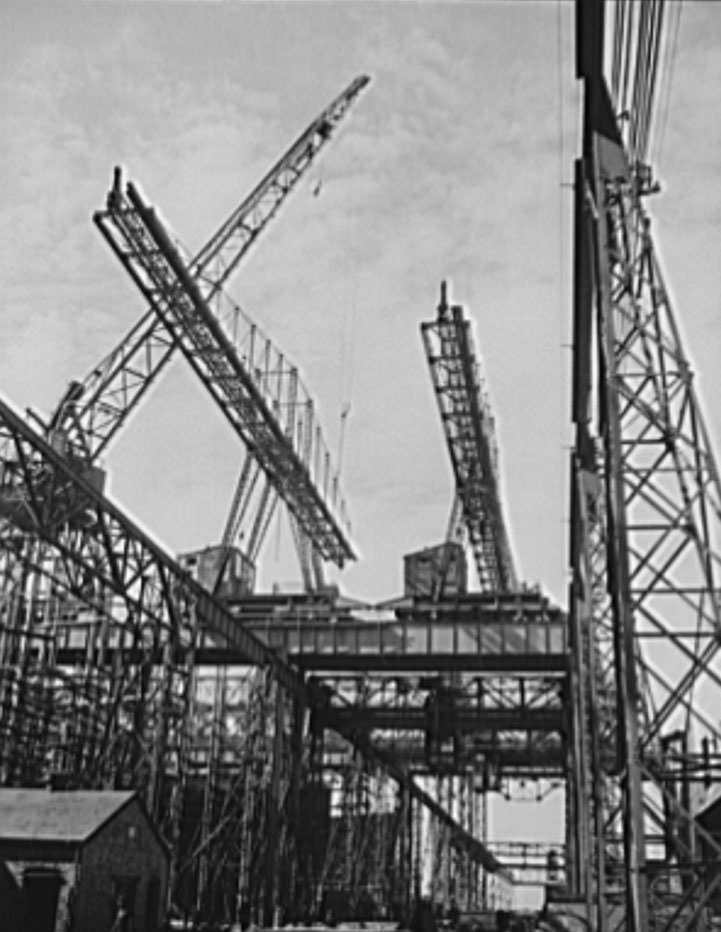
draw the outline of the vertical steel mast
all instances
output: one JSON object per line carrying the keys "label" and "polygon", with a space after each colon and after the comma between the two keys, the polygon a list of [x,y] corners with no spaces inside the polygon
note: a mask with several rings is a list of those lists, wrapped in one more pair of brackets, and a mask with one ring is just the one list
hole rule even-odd
{"label": "vertical steel mast", "polygon": [[[153,306],[122,340],[82,381],[72,381],[49,422],[49,435],[68,452],[77,467],[88,474],[183,342]],[[315,118],[192,259],[182,257],[191,281],[201,290],[206,306],[218,317],[229,313],[222,291],[234,271],[328,141],[370,79],[363,74],[355,79]],[[281,427],[291,446],[297,445],[308,451],[301,465],[310,473],[312,453],[321,462],[315,472],[325,470],[324,485],[330,484],[330,460],[327,450],[318,450],[321,441],[311,405],[299,401],[300,383],[297,369],[288,365],[284,358],[254,324],[244,319],[239,307],[230,309],[229,332],[235,337],[240,326],[249,329],[247,353],[256,383],[285,421]],[[223,535],[222,548],[228,561],[233,543],[242,536],[247,565],[253,569],[277,501],[277,487],[263,475],[255,450],[247,450]],[[305,522],[293,523],[301,554],[309,550],[319,567],[322,559]],[[112,208],[121,199],[120,170],[115,169],[114,197],[109,200],[107,210],[96,217],[100,230],[114,244],[103,219],[112,215]],[[322,493],[331,508],[343,516],[345,507],[335,480],[331,494]],[[220,585],[225,569],[224,561],[217,578]]]}
{"label": "vertical steel mast", "polygon": [[[665,929],[708,928],[721,877],[706,870],[721,857],[721,849],[693,820],[694,801],[703,789],[698,766],[702,741],[718,740],[721,679],[713,664],[720,644],[721,622],[718,585],[721,538],[721,491],[714,456],[693,384],[693,377],[655,251],[645,201],[655,189],[637,146],[629,156],[603,75],[604,8],[601,0],[579,0],[577,7],[577,77],[584,82],[583,152],[575,167],[574,334],[571,565],[571,619],[574,662],[574,731],[569,803],[575,892],[584,893],[593,927],[644,932],[652,926]],[[643,123],[646,117],[631,112],[629,121]]]}

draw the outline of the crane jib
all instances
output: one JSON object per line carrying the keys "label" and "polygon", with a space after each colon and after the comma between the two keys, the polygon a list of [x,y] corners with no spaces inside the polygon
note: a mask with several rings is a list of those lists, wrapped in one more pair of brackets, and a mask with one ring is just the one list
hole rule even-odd
{"label": "crane jib", "polygon": [[[175,345],[164,326],[151,307],[127,333],[115,348],[81,380],[75,382],[80,388],[70,399],[65,392],[51,418],[54,429],[61,430],[76,453],[92,463],[105,450],[175,353]],[[332,136],[332,131],[371,78],[363,75],[356,79],[317,116],[246,198],[219,227],[190,263],[191,274],[210,274],[211,267],[217,264],[219,271],[212,269],[216,288],[226,282],[249,248],[258,238],[307,169],[315,156]],[[292,176],[285,184],[276,184],[281,175],[290,171]],[[246,227],[250,233],[240,237],[235,234]]]}
{"label": "crane jib", "polygon": [[243,441],[248,445],[280,495],[323,557],[340,565],[354,556],[339,520],[335,518],[298,451],[287,436],[254,380],[243,364],[233,344],[207,303],[197,283],[188,271],[154,210],[144,203],[136,188],[129,182],[125,195],[115,187],[108,200],[110,211],[95,216],[96,220],[135,282],[176,340],[182,351]]}

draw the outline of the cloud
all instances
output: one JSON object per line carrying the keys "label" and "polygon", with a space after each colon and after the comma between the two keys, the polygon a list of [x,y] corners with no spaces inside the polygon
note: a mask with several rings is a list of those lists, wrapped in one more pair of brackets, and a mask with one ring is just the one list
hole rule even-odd
{"label": "cloud", "polygon": [[[477,321],[476,336],[499,424],[505,490],[524,568],[564,596],[564,543],[548,546],[549,527],[559,527],[565,506],[566,358],[558,345],[568,339],[571,199],[558,183],[570,177],[577,125],[571,47],[572,9],[562,6],[563,154],[560,150],[555,10],[543,4],[373,4],[304,4],[181,4],[170,20],[159,5],[144,3],[72,5],[15,31],[19,49],[1,62],[3,136],[0,282],[7,297],[2,391],[19,401],[50,409],[69,378],[80,376],[99,360],[144,311],[137,292],[88,220],[103,201],[113,165],[121,162],[191,252],[200,246],[315,114],[358,72],[374,77],[334,139],[244,260],[230,291],[296,364],[318,402],[330,447],[336,450],[342,404],[353,402],[346,435],[344,487],[367,560],[348,579],[362,591],[388,593],[403,551],[437,539],[447,517],[450,469],[418,326],[435,314],[440,279],[449,278],[453,295]],[[114,485],[144,521],[175,546],[212,537],[232,488],[239,447],[181,361],[109,453]],[[183,410],[199,424],[206,410],[214,425],[197,445],[178,420]],[[40,379],[26,372],[44,328],[49,336]],[[704,102],[711,92],[714,64],[701,57],[698,74]],[[143,468],[168,479],[149,497],[140,478]],[[686,126],[668,124],[674,150]],[[700,240],[691,239],[677,249],[685,257]],[[178,494],[183,498],[183,515],[172,513]],[[684,226],[683,203],[673,225]],[[192,448],[192,466],[181,468]]]}

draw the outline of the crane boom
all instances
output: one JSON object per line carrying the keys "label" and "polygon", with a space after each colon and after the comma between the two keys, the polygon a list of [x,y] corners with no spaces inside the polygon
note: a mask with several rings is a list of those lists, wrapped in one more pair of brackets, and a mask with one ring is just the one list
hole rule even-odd
{"label": "crane boom", "polygon": [[422,335],[455,477],[456,489],[482,589],[492,591],[515,591],[518,586],[510,544],[501,504],[493,419],[484,392],[473,348],[470,324],[459,305],[448,307],[444,282],[437,318],[421,324]]}
{"label": "crane boom", "polygon": [[[49,430],[63,432],[73,452],[92,463],[106,448],[174,353],[175,341],[151,307],[111,352],[80,381],[72,382],[50,419]],[[355,79],[306,129],[200,250],[190,264],[193,276],[201,276],[210,284],[209,299],[225,282],[328,140],[354,100],[370,80],[366,75]]]}
{"label": "crane boom", "polygon": [[[215,290],[222,288],[246,251],[306,170],[320,148],[328,139],[353,102],[371,79],[364,75],[355,79],[305,130],[258,184],[254,190],[232,214],[200,251],[191,264],[190,271],[194,277],[201,278]],[[205,295],[208,300],[212,297],[212,292]]]}
{"label": "crane boom", "polygon": [[[337,514],[329,484],[328,460],[318,428],[312,422],[312,402],[297,398],[297,371],[267,340],[260,366],[257,356],[257,327],[230,302],[225,314],[215,309],[224,307],[216,300],[211,310],[206,293],[222,299],[224,292],[193,277],[154,210],[147,205],[132,182],[122,188],[118,177],[108,197],[106,210],[95,214],[95,222],[198,375],[319,553],[340,566],[355,556],[346,535],[342,503]],[[300,428],[287,433],[288,411],[292,404],[302,413],[293,421]]]}

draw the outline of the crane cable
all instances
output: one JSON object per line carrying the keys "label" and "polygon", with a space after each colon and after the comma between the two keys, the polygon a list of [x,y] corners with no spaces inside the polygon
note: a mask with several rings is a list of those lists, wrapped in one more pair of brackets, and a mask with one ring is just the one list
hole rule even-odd
{"label": "crane cable", "polygon": [[641,5],[641,15],[639,21],[638,39],[635,50],[634,75],[634,89],[631,126],[632,132],[632,156],[634,164],[638,165],[643,159],[642,139],[648,115],[647,107],[649,87],[649,61],[650,47],[652,40],[652,16],[654,0],[648,2]]}
{"label": "crane cable", "polygon": [[643,125],[643,134],[640,141],[640,146],[643,160],[646,161],[648,157],[648,146],[654,111],[654,100],[657,86],[659,55],[663,30],[664,0],[660,0],[651,7],[651,17],[655,17],[652,22],[649,43],[647,65],[647,94],[645,102]]}
{"label": "crane cable", "polygon": [[[629,153],[634,164],[641,165],[647,162],[654,120],[660,108],[658,101],[662,97],[666,119],[671,67],[675,59],[680,12],[676,14],[672,40],[664,29],[666,0],[651,0],[637,5],[626,0],[616,0],[614,8],[612,45],[611,80],[613,98],[618,113],[627,117],[623,132]],[[660,74],[665,94],[657,95]]]}
{"label": "crane cable", "polygon": [[621,50],[625,29],[627,5],[621,4],[617,1],[614,8],[613,60],[612,58],[611,81],[611,90],[613,99],[620,107],[619,94],[620,67],[621,59]]}
{"label": "crane cable", "polygon": [[664,60],[661,71],[661,86],[659,92],[658,114],[653,148],[656,162],[661,160],[670,107],[671,88],[678,50],[681,16],[683,5],[682,0],[678,0],[671,6],[674,13],[672,25],[668,27],[667,40],[664,46]]}
{"label": "crane cable", "polygon": [[[564,182],[566,167],[566,158],[564,146],[565,132],[564,86],[563,79],[564,72],[562,0],[557,0],[556,11],[556,55],[557,63],[556,86],[558,130],[558,204],[559,208],[558,221],[558,310],[559,373],[564,373],[567,368],[565,356],[566,347],[565,332],[565,322],[568,318],[568,310],[566,300],[565,257],[566,251],[565,226],[566,210],[566,188]],[[566,399],[563,389],[559,394],[560,411],[559,416],[558,439],[559,451],[566,450],[566,439],[564,427],[566,420]],[[566,531],[566,515],[559,525],[559,552],[564,553]],[[561,500],[565,501],[565,490],[568,480],[565,469],[559,470]]]}
{"label": "crane cable", "polygon": [[348,244],[344,252],[343,272],[344,312],[339,353],[339,382],[340,416],[337,453],[335,467],[335,484],[339,485],[343,463],[348,421],[352,408],[355,371],[355,351],[359,272],[360,262],[360,207],[357,197],[351,192],[351,181],[347,180],[344,186],[344,194],[345,204],[344,215],[347,219]]}

